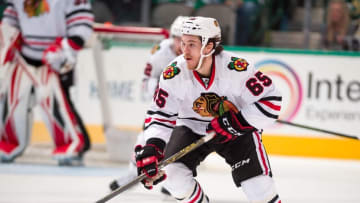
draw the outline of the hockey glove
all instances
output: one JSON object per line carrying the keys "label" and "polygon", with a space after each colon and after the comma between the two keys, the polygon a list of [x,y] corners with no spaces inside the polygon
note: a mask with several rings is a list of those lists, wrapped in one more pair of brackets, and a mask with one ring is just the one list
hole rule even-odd
{"label": "hockey glove", "polygon": [[77,52],[80,48],[71,40],[66,38],[60,39],[62,38],[57,38],[59,39],[56,39],[55,43],[51,45],[44,51],[43,56],[43,63],[49,66],[58,73],[65,72],[73,68],[76,62],[76,58]]}
{"label": "hockey glove", "polygon": [[[146,145],[144,146],[139,145],[135,147],[136,161],[136,163],[138,171],[138,175],[142,174],[140,173],[145,173],[147,177],[142,182],[145,188],[150,189],[152,189],[153,186],[166,179],[166,175],[163,170],[159,171],[158,169],[158,165],[160,161],[164,158],[163,150],[165,145],[165,142],[157,138],[153,138],[148,141]],[[159,144],[154,144],[156,143],[161,143]]]}
{"label": "hockey glove", "polygon": [[242,112],[235,113],[235,112],[231,110],[226,112],[223,115],[213,119],[207,127],[207,133],[212,132],[210,131],[215,131],[216,135],[214,139],[221,143],[225,143],[232,140],[236,138],[236,136],[240,136],[242,135],[257,130],[249,124],[243,117],[241,113]]}

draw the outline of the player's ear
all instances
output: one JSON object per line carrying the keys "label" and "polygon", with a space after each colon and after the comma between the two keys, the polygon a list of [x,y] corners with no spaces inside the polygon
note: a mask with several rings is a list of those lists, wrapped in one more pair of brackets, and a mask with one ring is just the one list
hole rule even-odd
{"label": "player's ear", "polygon": [[213,50],[215,45],[214,42],[210,42],[205,46],[206,54],[208,54]]}

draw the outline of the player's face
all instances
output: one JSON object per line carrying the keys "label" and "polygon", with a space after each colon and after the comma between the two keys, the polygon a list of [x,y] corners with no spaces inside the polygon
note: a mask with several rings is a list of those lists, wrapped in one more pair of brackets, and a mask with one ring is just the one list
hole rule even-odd
{"label": "player's face", "polygon": [[173,38],[174,40],[174,45],[173,43],[174,49],[174,50],[177,56],[181,54],[182,54],[181,45],[181,37],[175,37]]}
{"label": "player's face", "polygon": [[200,59],[200,53],[202,45],[199,37],[198,36],[188,35],[182,35],[181,40],[181,48],[188,67],[191,71],[192,70],[196,69]]}

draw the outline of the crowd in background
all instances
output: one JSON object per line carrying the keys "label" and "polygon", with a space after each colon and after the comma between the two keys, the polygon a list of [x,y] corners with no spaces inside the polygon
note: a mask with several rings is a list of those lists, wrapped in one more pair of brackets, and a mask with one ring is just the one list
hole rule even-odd
{"label": "crowd in background", "polygon": [[[157,26],[156,22],[151,22],[151,17],[152,13],[157,6],[170,3],[177,4],[183,4],[192,8],[196,11],[209,4],[221,4],[230,7],[236,15],[234,34],[234,42],[224,41],[224,44],[242,46],[271,46],[271,40],[270,33],[273,31],[285,32],[290,31],[302,32],[304,24],[298,27],[294,26],[294,16],[299,8],[303,10],[306,0],[154,0],[150,1],[136,0],[92,0],[95,17],[95,21],[102,23],[105,22],[110,22],[116,25]],[[311,9],[319,8],[323,9],[322,23],[317,27],[313,28],[312,32],[316,31],[321,37],[316,48],[320,49],[341,50],[359,51],[360,28],[358,28],[360,23],[360,0],[310,0],[312,5]],[[148,22],[143,22],[144,16],[144,3],[147,4],[149,11],[145,19],[149,18]],[[6,1],[0,0],[0,8],[1,14]]]}
{"label": "crowd in background", "polygon": [[360,37],[358,32],[359,32],[360,1],[356,0],[346,2],[341,0],[333,0],[327,2],[327,6],[325,23],[321,30],[322,38],[321,44],[322,46],[321,48],[336,50],[354,50],[359,51],[359,41],[358,37]]}

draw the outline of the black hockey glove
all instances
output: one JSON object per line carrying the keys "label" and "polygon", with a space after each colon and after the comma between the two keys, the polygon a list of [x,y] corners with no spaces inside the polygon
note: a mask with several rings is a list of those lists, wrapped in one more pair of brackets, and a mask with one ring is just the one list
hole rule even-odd
{"label": "black hockey glove", "polygon": [[242,112],[235,113],[235,112],[231,110],[226,112],[223,115],[213,119],[207,127],[207,132],[215,131],[216,135],[214,139],[221,143],[225,143],[232,140],[236,138],[236,136],[240,136],[242,135],[257,130],[249,124],[243,117],[241,113]]}
{"label": "black hockey glove", "polygon": [[160,139],[156,138],[152,138],[148,140],[146,145],[144,146],[139,145],[135,147],[136,161],[136,163],[138,171],[138,175],[142,174],[140,173],[145,173],[147,177],[142,182],[145,188],[148,189],[152,189],[153,185],[155,185],[160,182],[166,179],[166,175],[164,171],[160,170],[159,172],[158,167],[158,165],[160,161],[164,158],[163,150],[165,146],[165,142]]}

